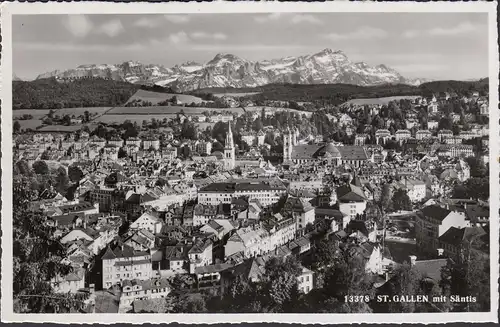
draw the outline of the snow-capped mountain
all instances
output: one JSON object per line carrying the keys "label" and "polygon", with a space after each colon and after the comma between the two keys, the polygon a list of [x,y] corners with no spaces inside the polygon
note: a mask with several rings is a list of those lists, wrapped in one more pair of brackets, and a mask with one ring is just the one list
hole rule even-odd
{"label": "snow-capped mountain", "polygon": [[189,91],[201,88],[218,87],[253,87],[273,83],[320,84],[333,83],[345,83],[363,86],[390,83],[402,83],[416,85],[422,83],[422,79],[409,79],[404,77],[395,70],[384,65],[370,66],[363,62],[353,62],[341,51],[333,51],[329,49],[325,49],[317,53],[310,55],[259,61],[255,62],[243,59],[234,55],[220,53],[205,64],[190,61],[170,68],[154,64],[145,65],[134,61],[130,61],[120,64],[82,65],[74,69],[63,71],[55,71],[39,75],[37,78],[57,77],[64,78],[99,77],[123,80],[133,83],[147,83],[168,86],[177,91]]}

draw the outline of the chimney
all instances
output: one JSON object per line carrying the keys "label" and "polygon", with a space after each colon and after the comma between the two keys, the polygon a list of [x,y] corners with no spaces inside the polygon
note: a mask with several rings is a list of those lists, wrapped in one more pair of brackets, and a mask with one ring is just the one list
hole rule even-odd
{"label": "chimney", "polygon": [[410,255],[409,258],[410,258],[410,262],[411,266],[414,266],[416,262],[417,258],[418,257],[414,255]]}
{"label": "chimney", "polygon": [[87,227],[87,219],[84,218],[83,223],[83,228],[86,229]]}

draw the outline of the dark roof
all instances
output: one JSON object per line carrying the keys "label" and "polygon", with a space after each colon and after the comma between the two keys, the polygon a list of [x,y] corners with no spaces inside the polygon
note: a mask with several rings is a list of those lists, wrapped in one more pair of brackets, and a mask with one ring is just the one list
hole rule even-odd
{"label": "dark roof", "polygon": [[427,217],[440,221],[444,220],[451,212],[450,210],[441,207],[437,205],[431,205],[421,209],[422,214]]}
{"label": "dark roof", "polygon": [[81,202],[77,204],[63,205],[58,207],[63,213],[80,212],[95,209],[93,205],[91,203],[87,202]]}
{"label": "dark roof", "polygon": [[348,201],[348,202],[352,201],[357,202],[362,201],[366,201],[366,198],[362,189],[357,186],[353,185],[344,185],[337,188],[337,194],[338,200],[343,201]]}
{"label": "dark roof", "polygon": [[164,248],[163,255],[164,259],[171,260],[184,260],[188,258],[187,253],[187,247],[182,245],[177,245],[175,246],[168,246]]}
{"label": "dark roof", "polygon": [[480,218],[489,218],[490,214],[490,210],[489,206],[475,205],[467,205],[465,208],[466,215],[472,223],[480,222],[479,221]]}
{"label": "dark roof", "polygon": [[140,251],[136,251],[131,247],[125,244],[121,245],[117,245],[113,250],[111,247],[108,247],[105,253],[102,258],[104,260],[109,259],[122,258],[133,257],[149,255],[149,253],[147,252]]}
{"label": "dark roof", "polygon": [[483,236],[486,232],[480,227],[467,227],[459,229],[455,227],[452,227],[439,237],[439,241],[447,244],[451,244],[457,246],[461,244],[465,241],[470,241],[475,238]]}
{"label": "dark roof", "polygon": [[318,216],[325,216],[332,217],[336,220],[342,220],[344,216],[344,214],[338,210],[337,209],[323,208],[316,208],[315,211],[315,215]]}

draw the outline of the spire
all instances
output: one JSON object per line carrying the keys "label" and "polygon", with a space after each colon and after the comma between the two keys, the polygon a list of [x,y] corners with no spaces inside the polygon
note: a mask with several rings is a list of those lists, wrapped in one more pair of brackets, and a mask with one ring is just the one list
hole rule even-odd
{"label": "spire", "polygon": [[233,133],[232,135],[231,124],[232,123],[228,122],[228,131],[226,137],[226,145],[225,143],[226,148],[234,148]]}
{"label": "spire", "polygon": [[354,172],[352,183],[354,185],[360,187],[362,187],[362,184],[359,178],[356,174],[356,172]]}

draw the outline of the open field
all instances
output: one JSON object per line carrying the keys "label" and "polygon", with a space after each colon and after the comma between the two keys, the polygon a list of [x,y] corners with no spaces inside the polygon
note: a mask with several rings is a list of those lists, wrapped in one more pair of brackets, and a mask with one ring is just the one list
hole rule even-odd
{"label": "open field", "polygon": [[42,120],[40,119],[32,119],[28,120],[18,120],[19,124],[20,122],[21,130],[25,130],[29,129],[34,130],[38,127],[42,125]]}
{"label": "open field", "polygon": [[[140,89],[127,101],[127,103],[131,102],[135,100],[140,100],[152,102],[155,106],[159,102],[161,102],[176,96],[179,101],[190,104],[194,102],[195,103],[200,103],[204,101],[204,100],[198,97],[190,95],[178,94],[165,93],[149,91]],[[209,100],[204,102],[210,102]]]}
{"label": "open field", "polygon": [[304,114],[308,117],[312,116],[312,112],[298,110],[294,109],[279,107],[273,107],[253,106],[251,107],[245,107],[246,112],[261,112],[263,107],[264,108],[265,108],[266,113],[273,113],[283,111],[293,112],[297,113],[301,115]]}
{"label": "open field", "polygon": [[116,107],[110,110],[106,115],[141,115],[176,114],[182,112],[187,115],[194,114],[200,114],[206,111],[213,112],[223,112],[227,111],[234,112],[243,113],[243,110],[240,108],[217,108],[195,107],[171,106],[152,106],[150,107]]}
{"label": "open field", "polygon": [[128,120],[132,122],[136,122],[141,125],[144,119],[149,122],[153,117],[158,120],[162,120],[165,118],[168,120],[176,118],[176,114],[169,114],[157,115],[149,114],[151,115],[145,114],[147,115],[133,114],[129,115],[123,114],[107,114],[97,118],[92,122],[96,123],[100,123],[100,122],[108,124],[114,124],[112,123],[120,124]]}
{"label": "open field", "polygon": [[18,117],[20,117],[26,114],[32,115],[34,119],[35,118],[41,118],[48,114],[50,110],[46,109],[21,109],[19,110],[13,110],[12,113],[13,118]]}
{"label": "open field", "polygon": [[39,131],[44,132],[65,133],[75,132],[81,129],[83,125],[72,125],[68,126],[62,125],[48,125],[39,129]]}
{"label": "open field", "polygon": [[389,103],[391,101],[398,101],[402,99],[408,99],[412,100],[419,97],[421,97],[417,95],[413,95],[409,96],[394,96],[390,97],[374,98],[368,98],[352,99],[346,102],[346,103],[358,105],[385,105]]}
{"label": "open field", "polygon": [[63,116],[67,114],[76,116],[83,115],[85,111],[88,111],[91,115],[95,113],[99,114],[103,113],[111,108],[112,107],[87,107],[85,108],[65,108],[56,110],[55,114],[61,116]]}
{"label": "open field", "polygon": [[227,92],[225,93],[218,93],[212,94],[216,97],[230,96],[231,97],[240,97],[251,96],[256,95],[261,93],[259,92],[243,92],[235,93]]}

